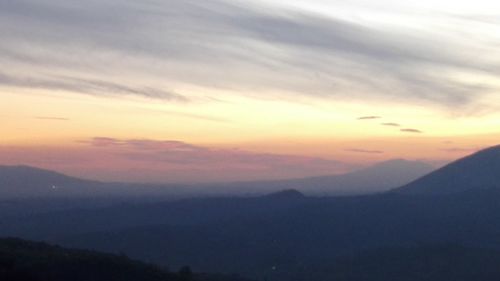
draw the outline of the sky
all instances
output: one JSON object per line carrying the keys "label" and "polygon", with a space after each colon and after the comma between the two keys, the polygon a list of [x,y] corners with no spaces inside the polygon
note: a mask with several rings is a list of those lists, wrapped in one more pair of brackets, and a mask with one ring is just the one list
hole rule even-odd
{"label": "sky", "polygon": [[145,182],[209,182],[289,178],[343,173],[381,161],[398,158],[423,161],[438,166],[485,147],[498,144],[500,131],[500,2],[483,0],[469,1],[434,0],[410,1],[380,0],[268,0],[146,0],[142,1],[122,0],[0,0],[0,164],[25,164],[59,171],[72,175],[99,180]]}

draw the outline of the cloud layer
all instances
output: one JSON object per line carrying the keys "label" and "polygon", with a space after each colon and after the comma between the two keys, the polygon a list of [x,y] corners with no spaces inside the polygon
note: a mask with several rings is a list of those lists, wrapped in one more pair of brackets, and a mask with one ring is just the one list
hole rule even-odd
{"label": "cloud layer", "polygon": [[[0,2],[1,26],[0,63],[10,66],[9,75],[0,73],[0,85],[25,88],[40,88],[98,95],[132,95],[176,101],[186,101],[190,98],[176,92],[178,85],[194,85],[212,89],[230,89],[259,98],[269,98],[270,93],[291,99],[298,95],[316,98],[339,97],[356,100],[380,100],[437,104],[450,109],[475,103],[496,89],[484,79],[472,81],[453,74],[498,75],[500,62],[471,54],[483,51],[495,52],[495,41],[489,40],[474,43],[441,34],[369,27],[365,24],[280,6],[267,7],[252,1],[196,0],[135,1],[129,0],[78,1],[74,0],[20,0]],[[473,25],[468,17],[452,17],[459,24]],[[445,20],[446,14],[439,14]]]}

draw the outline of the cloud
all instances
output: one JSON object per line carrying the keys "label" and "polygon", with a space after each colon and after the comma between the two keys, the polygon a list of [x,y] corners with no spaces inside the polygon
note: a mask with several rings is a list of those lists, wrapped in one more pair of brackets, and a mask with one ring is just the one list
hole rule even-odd
{"label": "cloud", "polygon": [[37,116],[33,118],[40,120],[55,121],[68,121],[71,119],[62,117],[46,116]]}
{"label": "cloud", "polygon": [[[127,177],[127,180],[153,182],[191,182],[247,180],[291,178],[340,173],[350,169],[351,165],[332,159],[295,155],[255,152],[238,149],[214,148],[192,144],[175,140],[127,139],[120,139],[108,137],[96,137],[91,139],[82,140],[78,142],[84,146],[80,149],[86,151],[85,156],[98,162],[87,166],[98,167],[102,167],[106,171],[115,171],[113,174]],[[108,178],[113,172],[108,172],[107,179],[118,180],[117,178]],[[78,157],[74,158],[77,164]]]}
{"label": "cloud", "polygon": [[186,102],[188,99],[180,94],[150,87],[125,86],[119,83],[94,79],[87,79],[59,76],[60,77],[41,78],[14,76],[8,75],[0,72],[0,85],[22,88],[39,89],[74,92],[83,94],[107,96],[118,95],[140,96],[150,98],[166,100]]}
{"label": "cloud", "polygon": [[81,141],[79,143],[85,143],[97,147],[127,147],[135,149],[144,150],[151,150],[174,151],[178,151],[187,152],[207,150],[205,148],[193,145],[188,144],[180,141],[168,140],[163,141],[143,139],[130,139],[124,140],[106,137],[95,137],[89,140]]}
{"label": "cloud", "polygon": [[423,131],[417,129],[409,128],[404,128],[399,130],[402,132],[411,133],[423,133]]}
{"label": "cloud", "polygon": [[351,149],[344,149],[344,151],[360,153],[375,154],[380,154],[384,153],[384,151],[376,150],[370,150],[354,148],[349,148]]}
{"label": "cloud", "polygon": [[[467,55],[483,50],[495,52],[494,43],[477,46],[466,40],[431,32],[415,32],[410,29],[397,32],[389,28],[372,28],[368,25],[279,6],[267,7],[251,1],[196,0],[134,1],[92,0],[84,2],[72,0],[24,0],[20,1],[1,1],[0,8],[2,43],[0,47],[0,62],[11,69],[9,79],[0,79],[0,85],[70,91],[80,93],[124,95],[138,95],[175,101],[190,99],[174,92],[179,84],[216,89],[229,89],[258,98],[268,98],[270,94],[293,98],[298,95],[316,98],[346,98],[354,100],[380,100],[436,104],[454,110],[472,104],[497,88],[485,82],[473,83],[450,73],[477,73],[489,75],[499,74],[500,65],[487,58]],[[68,74],[75,79],[59,77]]]}
{"label": "cloud", "polygon": [[357,120],[368,120],[379,119],[382,117],[378,116],[361,116],[363,117],[358,117]]}
{"label": "cloud", "polygon": [[388,122],[386,123],[381,123],[381,125],[386,126],[398,127],[402,126],[398,123]]}

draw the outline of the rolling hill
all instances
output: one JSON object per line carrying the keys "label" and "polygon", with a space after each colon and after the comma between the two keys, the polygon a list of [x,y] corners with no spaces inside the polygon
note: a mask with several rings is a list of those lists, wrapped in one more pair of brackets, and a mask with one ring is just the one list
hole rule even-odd
{"label": "rolling hill", "polygon": [[[310,267],[288,272],[278,267],[273,267],[273,271],[281,272],[280,278],[292,281],[319,280],[354,281],[381,281],[394,280],[417,281],[423,280],[432,281],[452,280],[457,281],[482,280],[498,280],[500,276],[500,251],[476,248],[470,248],[452,244],[442,244],[440,245],[424,245],[413,247],[400,247],[382,248],[375,250],[333,259],[323,264],[314,264]],[[183,267],[175,273],[154,265],[132,260],[122,254],[120,255],[107,254],[94,251],[68,249],[44,243],[4,237],[0,242],[0,280],[5,281],[64,281],[68,280],[81,281],[204,281],[251,281],[235,275],[194,273],[187,267]]]}
{"label": "rolling hill", "polygon": [[220,275],[200,274],[193,274],[188,267],[183,267],[177,274],[150,264],[132,260],[123,255],[106,254],[92,251],[67,249],[39,242],[35,242],[11,238],[2,238],[0,242],[0,280],[5,281],[65,281],[69,280],[78,281],[191,281],[245,281],[244,279]]}
{"label": "rolling hill", "polygon": [[[177,203],[176,209],[157,209],[157,217],[163,217],[163,223],[153,224],[151,220],[132,227],[116,227],[97,231],[91,227],[77,228],[78,224],[68,224],[72,220],[86,222],[99,216],[99,211],[93,216],[58,218],[55,225],[48,216],[29,227],[16,231],[17,235],[25,234],[28,239],[45,235],[45,239],[73,247],[86,248],[116,253],[123,252],[134,258],[177,266],[187,263],[200,270],[214,270],[218,272],[237,273],[255,279],[267,277],[271,280],[290,281],[290,273],[303,272],[315,273],[312,268],[320,265],[324,268],[330,266],[328,262],[340,257],[387,247],[415,247],[422,244],[452,243],[468,247],[500,250],[500,205],[500,190],[474,190],[445,196],[439,195],[412,195],[388,194],[365,196],[329,198],[277,199],[262,198],[252,203],[229,198],[209,202],[205,199],[194,202]],[[116,210],[116,215],[105,220],[110,223],[123,217],[133,218],[135,212]],[[71,225],[72,234],[65,230]],[[306,280],[324,280],[324,278],[310,279]]]}

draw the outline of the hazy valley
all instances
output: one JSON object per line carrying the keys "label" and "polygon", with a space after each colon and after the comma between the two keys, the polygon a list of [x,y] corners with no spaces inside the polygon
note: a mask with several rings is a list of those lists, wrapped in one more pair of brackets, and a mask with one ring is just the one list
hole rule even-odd
{"label": "hazy valley", "polygon": [[[174,268],[189,265],[196,271],[239,275],[258,280],[322,280],[327,277],[336,280],[379,280],[396,273],[385,268],[393,259],[398,259],[400,273],[405,267],[420,269],[407,271],[407,280],[422,280],[424,273],[429,275],[426,280],[438,280],[455,276],[464,269],[463,276],[480,276],[486,272],[499,276],[494,267],[500,248],[500,185],[498,179],[500,164],[500,147],[493,147],[457,161],[423,176],[398,188],[365,189],[366,195],[320,196],[305,195],[316,188],[327,194],[325,182],[332,182],[332,194],[338,191],[335,182],[363,185],[371,174],[378,177],[370,180],[380,188],[379,182],[392,182],[379,172],[387,162],[349,175],[276,182],[270,185],[270,191],[278,187],[284,191],[264,195],[238,196],[230,192],[219,198],[216,193],[192,198],[178,199],[188,194],[157,193],[160,187],[145,187],[146,191],[136,192],[140,187],[130,187],[131,192],[118,193],[122,185],[81,181],[50,172],[24,167],[3,167],[3,182],[11,185],[3,193],[0,235],[45,241],[73,248],[91,249],[106,252],[123,253],[132,258]],[[21,199],[19,194],[23,194],[24,185],[37,196]],[[404,168],[429,168],[418,163],[396,161],[409,164]],[[478,260],[485,259],[492,267],[479,270]],[[435,258],[446,264],[442,267],[426,262]],[[455,267],[455,262],[467,264],[462,270]],[[355,183],[355,175],[360,175],[360,183]],[[40,181],[40,186],[28,179]],[[53,185],[65,187],[53,190]],[[88,188],[93,196],[86,196]],[[381,258],[368,258],[374,255]]]}

